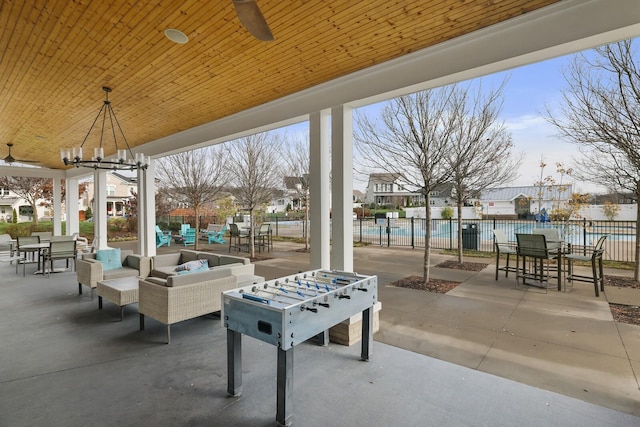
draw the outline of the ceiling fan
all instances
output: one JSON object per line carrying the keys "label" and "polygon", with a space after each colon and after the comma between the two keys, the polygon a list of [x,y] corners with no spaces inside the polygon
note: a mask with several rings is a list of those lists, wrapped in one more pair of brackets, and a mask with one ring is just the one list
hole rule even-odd
{"label": "ceiling fan", "polygon": [[29,160],[23,159],[15,159],[11,154],[11,149],[13,145],[13,143],[8,143],[6,144],[8,147],[9,151],[8,155],[4,158],[4,162],[10,164],[15,163],[13,162],[26,163],[38,163],[38,161]]}
{"label": "ceiling fan", "polygon": [[262,41],[273,41],[274,39],[268,24],[258,6],[256,0],[232,0],[238,17],[243,26],[256,38]]}

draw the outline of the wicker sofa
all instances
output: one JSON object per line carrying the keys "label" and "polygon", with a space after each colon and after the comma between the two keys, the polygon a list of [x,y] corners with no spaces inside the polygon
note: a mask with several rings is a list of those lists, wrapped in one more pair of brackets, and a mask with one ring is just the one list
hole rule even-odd
{"label": "wicker sofa", "polygon": [[[167,343],[170,343],[170,326],[175,323],[221,310],[222,292],[238,288],[240,283],[265,281],[263,277],[253,275],[255,266],[246,258],[223,255],[184,249],[177,253],[157,255],[151,258],[151,269],[150,276],[139,280],[138,308],[140,317],[140,330],[144,330],[145,315],[167,325]],[[199,259],[207,259],[209,268],[203,271],[197,271],[186,274],[180,274],[175,270],[179,265]]]}
{"label": "wicker sofa", "polygon": [[76,266],[79,294],[82,295],[82,285],[89,287],[91,294],[91,300],[93,300],[94,294],[98,281],[103,280],[138,276],[145,277],[149,276],[151,268],[151,258],[135,254],[130,250],[121,250],[121,256],[122,268],[110,270],[104,270],[102,263],[95,259],[97,253],[91,253],[83,254],[81,258],[76,262]]}
{"label": "wicker sofa", "polygon": [[147,316],[167,325],[167,344],[170,344],[170,326],[175,323],[221,310],[222,291],[238,288],[237,276],[233,275],[230,268],[219,268],[189,274],[169,276],[165,279],[156,277],[149,277],[139,280],[139,292],[138,307],[140,319],[140,330],[144,330],[144,317]]}
{"label": "wicker sofa", "polygon": [[231,268],[232,274],[237,276],[242,275],[252,275],[254,272],[254,264],[251,264],[248,258],[226,255],[220,255],[212,253],[183,249],[176,253],[157,255],[151,258],[151,269],[150,276],[162,278],[166,279],[170,276],[177,274],[176,268],[180,265],[190,261],[206,259],[208,262],[209,269],[214,269],[222,267]]}

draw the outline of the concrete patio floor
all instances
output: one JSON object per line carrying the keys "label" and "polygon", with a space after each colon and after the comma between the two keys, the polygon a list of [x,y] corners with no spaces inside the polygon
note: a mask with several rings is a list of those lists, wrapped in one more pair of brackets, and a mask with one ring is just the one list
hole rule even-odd
{"label": "concrete patio floor", "polygon": [[[463,283],[445,295],[387,286],[391,282],[412,274],[421,275],[422,250],[371,247],[354,249],[355,271],[379,276],[382,309],[371,362],[359,362],[359,345],[318,347],[309,342],[295,348],[294,424],[309,426],[334,425],[577,425],[640,425],[640,327],[613,322],[606,298],[616,298],[640,304],[640,291],[625,292],[609,289],[597,299],[588,284],[575,284],[567,292],[516,290],[513,278],[494,280],[493,264],[479,273],[433,268],[432,277],[457,279]],[[124,322],[119,321],[119,308],[107,302],[101,312],[86,293],[79,297],[74,273],[67,272],[45,277],[16,275],[13,266],[0,264],[2,278],[0,305],[0,339],[3,347],[0,368],[0,426],[52,425],[69,426],[154,425],[275,425],[275,348],[245,336],[243,356],[243,395],[239,398],[226,397],[226,332],[215,315],[183,322],[172,327],[172,345],[164,345],[165,326],[149,319],[145,331],[138,331],[137,305],[126,306]],[[309,269],[309,255],[296,251],[301,245],[276,242],[270,259],[256,263],[256,273],[269,279]],[[227,253],[227,247],[203,245],[206,249]],[[434,254],[434,264],[451,257]],[[180,250],[174,245],[159,252]],[[116,244],[125,248],[133,243]]]}

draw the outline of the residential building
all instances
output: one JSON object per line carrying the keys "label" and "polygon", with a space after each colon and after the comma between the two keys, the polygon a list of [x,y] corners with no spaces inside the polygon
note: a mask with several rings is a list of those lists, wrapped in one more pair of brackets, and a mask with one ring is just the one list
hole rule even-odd
{"label": "residential building", "polygon": [[562,208],[569,200],[573,191],[572,185],[555,185],[542,187],[534,186],[504,187],[482,191],[479,202],[482,207],[483,217],[523,218],[532,217],[541,212],[549,214],[552,210]]}
{"label": "residential building", "polygon": [[373,173],[369,175],[368,185],[366,189],[365,202],[369,204],[374,204],[378,206],[388,206],[392,207],[424,204],[424,197],[418,189],[408,183],[402,174],[388,173]]}

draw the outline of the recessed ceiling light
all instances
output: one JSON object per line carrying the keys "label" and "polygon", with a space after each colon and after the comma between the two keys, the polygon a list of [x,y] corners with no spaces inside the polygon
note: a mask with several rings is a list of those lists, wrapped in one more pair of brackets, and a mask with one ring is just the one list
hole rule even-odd
{"label": "recessed ceiling light", "polygon": [[189,41],[188,36],[179,30],[175,29],[166,29],[164,32],[165,36],[170,40],[176,43],[180,44],[184,44],[188,42]]}

